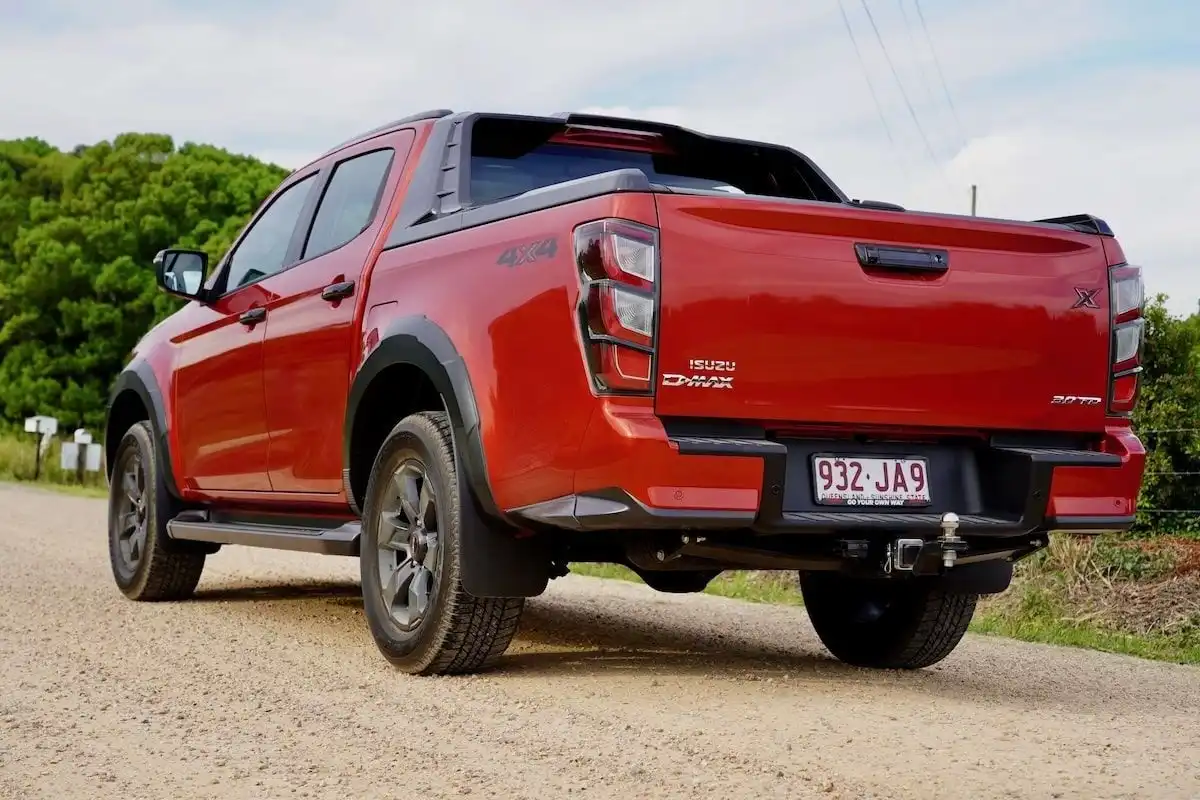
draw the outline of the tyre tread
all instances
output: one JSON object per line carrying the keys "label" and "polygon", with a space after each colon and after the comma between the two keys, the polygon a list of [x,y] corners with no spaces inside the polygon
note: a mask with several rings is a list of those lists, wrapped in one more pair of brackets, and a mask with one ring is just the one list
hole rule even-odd
{"label": "tyre tread", "polygon": [[967,630],[976,606],[976,596],[965,594],[953,594],[933,589],[926,598],[918,625],[903,649],[892,660],[895,669],[917,669],[927,667],[944,659],[955,649]]}

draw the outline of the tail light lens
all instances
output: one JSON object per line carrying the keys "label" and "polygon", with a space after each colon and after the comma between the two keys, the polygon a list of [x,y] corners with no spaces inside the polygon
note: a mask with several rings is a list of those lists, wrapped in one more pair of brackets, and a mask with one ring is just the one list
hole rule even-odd
{"label": "tail light lens", "polygon": [[1145,322],[1143,317],[1144,299],[1144,287],[1140,268],[1126,265],[1110,267],[1110,307],[1112,320],[1111,363],[1111,373],[1109,397],[1109,412],[1125,416],[1132,414],[1136,404],[1142,367],[1141,361]]}
{"label": "tail light lens", "polygon": [[594,389],[600,394],[650,394],[652,390],[652,371],[656,340],[657,284],[659,265],[659,238],[657,229],[622,219],[603,219],[581,225],[574,230],[574,249],[581,282],[580,321],[586,359]]}

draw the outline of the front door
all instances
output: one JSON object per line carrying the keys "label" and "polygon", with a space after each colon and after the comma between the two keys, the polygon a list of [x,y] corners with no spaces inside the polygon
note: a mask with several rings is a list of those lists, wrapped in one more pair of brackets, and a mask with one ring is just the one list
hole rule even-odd
{"label": "front door", "polygon": [[365,265],[374,260],[378,235],[415,136],[410,129],[370,139],[331,157],[322,170],[324,185],[301,251],[300,262],[266,282],[273,296],[268,309],[263,365],[267,431],[270,439],[269,476],[275,492],[323,494],[335,499],[342,490],[342,439],[355,333],[355,312]]}
{"label": "front door", "polygon": [[177,339],[178,351],[175,374],[174,419],[181,463],[188,487],[202,491],[266,492],[271,490],[268,472],[269,445],[262,371],[267,312],[272,294],[261,282],[295,260],[291,239],[317,178],[315,172],[281,187],[242,234],[217,273],[212,286],[219,297],[197,311],[198,323]]}

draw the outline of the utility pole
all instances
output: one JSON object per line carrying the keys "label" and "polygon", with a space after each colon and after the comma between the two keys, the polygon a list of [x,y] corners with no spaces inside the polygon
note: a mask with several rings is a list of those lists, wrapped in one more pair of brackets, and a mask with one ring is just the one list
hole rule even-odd
{"label": "utility pole", "polygon": [[971,184],[971,201],[970,205],[971,211],[971,216],[976,216],[977,206],[977,184]]}

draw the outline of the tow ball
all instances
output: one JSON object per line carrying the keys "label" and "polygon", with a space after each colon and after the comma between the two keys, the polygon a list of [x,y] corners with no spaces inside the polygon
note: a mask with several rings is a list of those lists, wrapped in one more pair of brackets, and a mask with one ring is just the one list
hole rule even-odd
{"label": "tow ball", "polygon": [[940,524],[941,533],[936,540],[926,541],[921,538],[901,538],[888,543],[884,564],[884,571],[914,572],[918,574],[936,574],[938,570],[937,565],[939,561],[944,569],[951,569],[957,562],[958,554],[968,549],[967,543],[957,533],[960,522],[958,515],[952,512],[943,513]]}
{"label": "tow ball", "polygon": [[967,549],[967,543],[956,534],[959,526],[959,516],[953,512],[946,512],[942,517],[941,523],[942,533],[938,541],[942,552],[942,564],[948,570],[955,565],[958,553]]}

